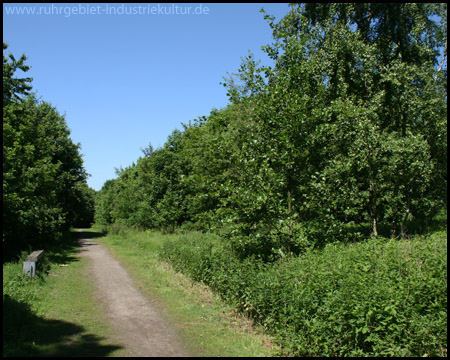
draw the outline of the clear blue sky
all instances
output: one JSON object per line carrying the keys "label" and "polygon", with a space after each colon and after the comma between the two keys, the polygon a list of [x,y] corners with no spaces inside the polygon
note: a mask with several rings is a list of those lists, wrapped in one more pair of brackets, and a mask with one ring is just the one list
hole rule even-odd
{"label": "clear blue sky", "polygon": [[[228,73],[236,72],[249,50],[263,63],[268,63],[267,56],[261,51],[261,47],[272,42],[271,30],[259,9],[263,8],[278,20],[289,11],[288,4],[170,4],[158,4],[3,4],[3,40],[9,44],[8,50],[18,58],[25,52],[31,69],[26,75],[33,77],[33,90],[44,100],[55,106],[61,114],[65,114],[73,141],[80,144],[86,170],[91,176],[87,183],[98,191],[106,180],[116,177],[114,168],[129,166],[142,155],[141,149],[151,143],[154,148],[162,146],[171,132],[199,116],[208,115],[212,109],[225,107],[228,102],[225,89],[220,83]],[[203,12],[188,16],[187,12]]]}

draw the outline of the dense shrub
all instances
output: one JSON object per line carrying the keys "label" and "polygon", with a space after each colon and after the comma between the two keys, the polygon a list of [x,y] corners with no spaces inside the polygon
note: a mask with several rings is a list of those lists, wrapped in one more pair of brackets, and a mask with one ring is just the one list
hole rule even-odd
{"label": "dense shrub", "polygon": [[446,233],[441,232],[429,237],[402,241],[382,239],[372,239],[366,242],[353,244],[333,244],[320,251],[311,251],[300,257],[288,257],[271,264],[249,258],[242,261],[235,256],[230,246],[216,235],[192,233],[167,242],[161,250],[161,257],[171,262],[175,269],[182,271],[193,279],[207,284],[229,302],[234,304],[278,337],[284,348],[284,355],[311,356],[447,356],[447,254]]}

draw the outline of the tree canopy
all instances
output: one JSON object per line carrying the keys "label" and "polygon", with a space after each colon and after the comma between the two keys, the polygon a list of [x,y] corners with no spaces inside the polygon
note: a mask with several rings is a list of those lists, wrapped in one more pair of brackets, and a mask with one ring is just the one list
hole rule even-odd
{"label": "tree canopy", "polygon": [[262,67],[252,54],[244,58],[237,73],[224,80],[231,103],[224,109],[212,111],[209,116],[199,118],[170,135],[164,147],[154,150],[150,146],[136,163],[123,171],[117,179],[107,182],[98,197],[97,220],[104,223],[120,222],[133,226],[171,230],[178,226],[215,229],[228,236],[238,254],[268,258],[289,252],[297,253],[335,241],[349,241],[369,235],[402,236],[425,228],[439,208],[446,205],[447,189],[447,95],[446,44],[446,4],[413,4],[321,4],[310,3],[293,5],[285,17],[277,21],[262,11],[273,32],[273,43],[262,47],[274,64]]}
{"label": "tree canopy", "polygon": [[84,168],[79,144],[74,144],[70,137],[70,132],[64,119],[53,106],[44,101],[40,101],[31,91],[31,78],[14,78],[17,68],[25,72],[30,68],[23,62],[27,59],[24,54],[17,62],[12,54],[5,56],[6,44],[3,44],[3,82],[4,86],[3,111],[3,246],[4,256],[9,256],[27,247],[42,246],[60,238],[62,230],[74,225],[89,224],[93,220],[94,198],[94,191],[88,187],[86,182],[87,174]]}

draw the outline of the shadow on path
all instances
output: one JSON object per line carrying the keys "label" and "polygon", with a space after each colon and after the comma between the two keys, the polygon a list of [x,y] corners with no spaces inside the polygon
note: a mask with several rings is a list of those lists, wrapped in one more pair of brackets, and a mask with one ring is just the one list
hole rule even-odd
{"label": "shadow on path", "polygon": [[88,229],[78,229],[73,233],[75,238],[77,242],[77,246],[82,249],[80,250],[83,251],[87,251],[86,247],[97,246],[99,245],[91,240],[93,240],[93,239],[106,236],[104,234],[92,231]]}
{"label": "shadow on path", "polygon": [[79,261],[79,259],[77,255],[80,247],[81,247],[80,239],[91,239],[104,236],[103,234],[92,231],[88,229],[78,229],[75,231],[71,231],[65,233],[62,240],[52,245],[43,248],[46,252],[45,254],[48,258],[50,262],[54,263],[63,264],[68,264]]}
{"label": "shadow on path", "polygon": [[90,229],[76,229],[75,233],[74,231],[73,233],[78,240],[81,239],[92,239],[102,237],[106,236],[105,235],[105,234],[89,230]]}
{"label": "shadow on path", "polygon": [[78,356],[100,357],[107,356],[112,352],[122,348],[121,346],[108,344],[102,344],[103,338],[92,334],[87,334],[85,330],[82,326],[69,322],[58,320],[45,319],[34,314],[27,304],[15,300],[4,294],[3,299],[3,357],[12,356],[16,357],[29,356],[48,356],[55,357]]}

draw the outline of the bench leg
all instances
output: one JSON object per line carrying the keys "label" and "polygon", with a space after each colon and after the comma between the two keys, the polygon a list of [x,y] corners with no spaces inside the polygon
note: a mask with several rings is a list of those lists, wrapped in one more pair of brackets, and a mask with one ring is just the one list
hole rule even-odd
{"label": "bench leg", "polygon": [[35,277],[36,273],[36,262],[32,261],[24,261],[23,266],[23,270],[24,274],[27,274],[31,276],[31,277]]}

